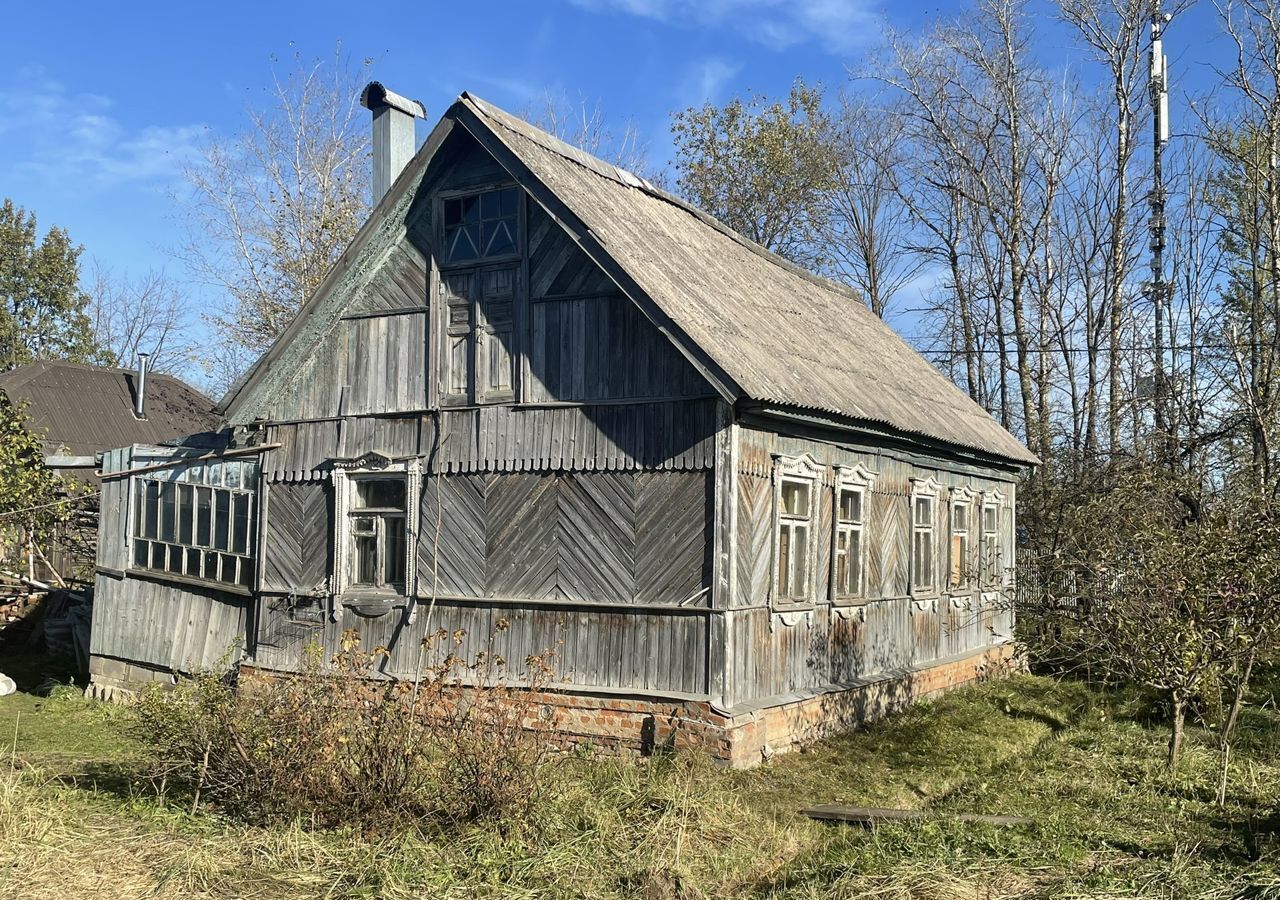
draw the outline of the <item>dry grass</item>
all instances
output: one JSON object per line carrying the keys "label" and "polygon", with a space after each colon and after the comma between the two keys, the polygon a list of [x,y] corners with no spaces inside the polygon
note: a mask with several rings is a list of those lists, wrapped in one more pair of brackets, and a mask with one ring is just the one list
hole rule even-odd
{"label": "dry grass", "polygon": [[[1271,708],[1249,718],[1226,809],[1211,804],[1217,759],[1205,737],[1193,734],[1186,763],[1176,779],[1162,771],[1163,731],[1135,698],[1110,696],[1045,679],[1020,678],[960,692],[884,723],[747,772],[727,772],[689,754],[637,761],[573,757],[557,764],[552,794],[528,827],[500,830],[491,826],[427,827],[376,839],[347,830],[311,829],[301,822],[274,828],[249,827],[204,811],[195,816],[159,800],[142,779],[136,748],[117,740],[96,760],[55,754],[60,729],[69,738],[83,720],[108,739],[122,723],[74,697],[17,701],[24,708],[16,765],[0,764],[0,899],[133,897],[354,898],[570,898],[864,898],[878,900],[1047,900],[1053,898],[1280,900],[1280,716]],[[1038,828],[1001,830],[936,821],[882,827],[872,832],[811,822],[796,814],[805,803],[838,801],[1032,815]],[[0,735],[13,732],[11,710],[0,702]],[[22,738],[29,725],[40,738]]]}

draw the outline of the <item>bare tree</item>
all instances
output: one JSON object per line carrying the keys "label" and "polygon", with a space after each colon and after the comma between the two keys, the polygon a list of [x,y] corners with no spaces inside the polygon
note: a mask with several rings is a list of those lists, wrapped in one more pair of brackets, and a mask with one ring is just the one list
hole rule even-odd
{"label": "bare tree", "polygon": [[575,102],[566,93],[556,94],[546,91],[538,104],[529,106],[522,113],[522,117],[563,141],[641,177],[649,178],[655,175],[648,161],[649,144],[642,137],[634,121],[630,119],[625,120],[618,126],[611,125],[599,101],[590,102],[582,95]]}
{"label": "bare tree", "polygon": [[308,61],[296,54],[289,72],[275,72],[262,105],[250,105],[248,128],[231,139],[212,138],[204,147],[199,160],[184,170],[190,192],[181,199],[186,215],[186,239],[177,252],[198,280],[226,292],[227,302],[207,317],[226,340],[251,353],[261,352],[274,340],[321,281],[369,214],[369,135],[358,99],[371,62],[355,67],[338,51],[329,59]]}
{"label": "bare tree", "polygon": [[905,252],[912,225],[911,212],[896,181],[903,162],[903,146],[897,139],[894,112],[842,91],[839,111],[833,116],[830,139],[836,171],[828,190],[824,192],[825,213],[820,230],[832,275],[858,289],[873,312],[883,317],[896,294],[922,271],[926,258]]}
{"label": "bare tree", "polygon": [[117,273],[95,258],[92,265],[89,312],[93,330],[107,364],[123,367],[131,367],[139,352],[149,353],[152,369],[182,375],[191,363],[191,332],[190,309],[185,294],[163,270],[152,270],[137,276]]}

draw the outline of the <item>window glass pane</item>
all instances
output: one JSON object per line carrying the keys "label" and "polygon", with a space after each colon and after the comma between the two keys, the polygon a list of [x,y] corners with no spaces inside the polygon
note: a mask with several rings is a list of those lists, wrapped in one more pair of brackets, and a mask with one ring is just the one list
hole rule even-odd
{"label": "window glass pane", "polygon": [[241,463],[237,461],[229,461],[224,463],[223,478],[223,482],[226,487],[233,488],[237,488],[241,487],[242,481],[241,475],[242,471]]}
{"label": "window glass pane", "polygon": [[208,464],[205,474],[205,483],[214,486],[222,486],[222,481],[223,463],[219,461],[213,461]]}
{"label": "window glass pane", "polygon": [[840,520],[847,522],[860,522],[862,517],[862,491],[845,489],[840,492]]}
{"label": "window glass pane", "polygon": [[224,490],[219,490],[214,492],[215,505],[214,534],[213,546],[217,549],[226,551],[230,548],[230,494]]}
{"label": "window glass pane", "polygon": [[150,544],[150,558],[149,567],[158,570],[163,570],[166,568],[167,554],[166,545],[157,542]]}
{"label": "window glass pane", "polygon": [[925,497],[917,497],[915,503],[915,524],[922,526],[930,526],[932,523],[932,499]]}
{"label": "window glass pane", "polygon": [[200,546],[209,546],[211,542],[212,530],[212,489],[200,485],[196,489],[196,538],[195,543]]}
{"label": "window glass pane", "polygon": [[957,504],[953,506],[953,519],[952,526],[954,531],[968,531],[968,517],[969,513],[968,506],[964,504]]}
{"label": "window glass pane", "polygon": [[199,549],[190,548],[185,551],[185,574],[191,577],[201,577],[201,563],[202,553]]}
{"label": "window glass pane", "polygon": [[371,585],[375,583],[376,575],[376,535],[356,535],[355,540],[354,579],[356,584]]}
{"label": "window glass pane", "polygon": [[134,544],[134,566],[146,567],[148,563],[148,546],[146,540],[135,539]]}
{"label": "window glass pane", "polygon": [[849,540],[848,561],[849,577],[847,589],[850,595],[858,595],[862,594],[861,531],[850,531]]}
{"label": "window glass pane", "polygon": [[993,506],[984,506],[983,513],[984,531],[993,532],[998,530],[997,513],[997,508]]}
{"label": "window glass pane", "polygon": [[809,486],[806,482],[788,481],[783,481],[781,489],[783,512],[788,515],[803,517],[809,514]]}
{"label": "window glass pane", "polygon": [[167,549],[168,554],[167,567],[168,571],[177,574],[181,574],[183,567],[183,560],[184,552],[183,548],[176,546],[169,546]]}
{"label": "window glass pane", "polygon": [[808,542],[809,530],[807,526],[797,525],[794,529],[793,553],[795,558],[793,570],[794,574],[792,588],[793,596],[805,596],[808,592]]}
{"label": "window glass pane", "polygon": [[143,511],[143,524],[142,533],[145,537],[152,538],[157,537],[158,526],[159,483],[153,480],[146,480],[144,489],[145,497]]}
{"label": "window glass pane", "polygon": [[374,519],[369,517],[356,517],[352,523],[352,534],[374,534],[375,530]]}
{"label": "window glass pane", "polygon": [[501,217],[500,195],[501,191],[490,191],[480,195],[481,207],[481,215],[483,219],[495,219]]}
{"label": "window glass pane", "polygon": [[189,483],[198,484],[204,483],[204,466],[201,462],[187,467],[186,474],[186,479]]}
{"label": "window glass pane", "polygon": [[203,577],[210,580],[218,580],[219,576],[218,566],[219,556],[217,552],[211,550],[207,550],[202,554],[204,555],[203,568]]}
{"label": "window glass pane", "polygon": [[177,537],[176,508],[176,485],[171,482],[166,482],[160,485],[160,513],[159,536],[163,541],[174,542]]}
{"label": "window glass pane", "polygon": [[405,580],[405,533],[404,518],[386,517],[384,521],[384,567],[382,575],[382,583],[389,585],[402,585]]}
{"label": "window glass pane", "polygon": [[837,543],[835,573],[836,590],[838,594],[847,594],[849,590],[848,531],[842,529],[837,536]]}
{"label": "window glass pane", "polygon": [[357,481],[357,497],[356,508],[365,509],[387,508],[392,509],[405,509],[406,485],[404,478],[393,479],[361,479]]}
{"label": "window glass pane", "polygon": [[192,544],[193,530],[194,498],[194,490],[192,486],[184,483],[178,485],[178,542],[187,545]]}
{"label": "window glass pane", "polygon": [[443,202],[444,223],[446,227],[455,226],[461,223],[462,213],[462,204],[460,199],[448,199]]}
{"label": "window glass pane", "polygon": [[515,249],[515,241],[510,224],[502,219],[497,221],[485,223],[482,239],[485,256],[497,256],[512,253]]}
{"label": "window glass pane", "polygon": [[246,494],[236,494],[233,498],[233,521],[232,550],[237,553],[247,554],[249,547],[249,522],[250,496]]}
{"label": "window glass pane", "polygon": [[515,218],[517,210],[517,192],[515,188],[509,188],[498,192],[501,196],[501,214],[505,217]]}

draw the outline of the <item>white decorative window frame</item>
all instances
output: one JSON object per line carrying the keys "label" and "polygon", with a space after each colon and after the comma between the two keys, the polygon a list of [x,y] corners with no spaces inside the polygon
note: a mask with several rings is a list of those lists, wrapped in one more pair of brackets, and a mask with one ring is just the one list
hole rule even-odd
{"label": "white decorative window frame", "polygon": [[[909,533],[908,554],[908,571],[909,593],[914,599],[935,598],[941,595],[942,589],[939,583],[939,555],[937,551],[938,520],[944,488],[932,475],[926,478],[912,477],[908,520]],[[915,564],[917,535],[924,532],[916,523],[915,512],[917,499],[929,499],[932,503],[931,525],[928,529],[929,538],[932,543],[930,557],[932,584],[923,588],[917,583]]]}
{"label": "white decorative window frame", "polygon": [[354,489],[353,479],[367,475],[403,475],[406,483],[405,522],[405,569],[404,596],[413,596],[416,590],[417,529],[421,486],[421,462],[417,459],[398,461],[377,451],[371,451],[352,459],[332,461],[332,477],[334,489],[334,549],[332,561],[331,590],[337,596],[349,590],[351,493]]}
{"label": "white decorative window frame", "polygon": [[[978,495],[967,486],[955,486],[950,492],[947,522],[947,553],[946,582],[948,592],[967,594],[977,589],[979,577],[975,577],[976,573],[970,567],[967,578],[965,566],[975,560],[974,547],[973,513]],[[965,533],[967,537],[969,560],[961,560],[961,578],[958,584],[953,584],[951,576],[954,567],[955,507],[963,504],[970,509]]]}
{"label": "white decorative window frame", "polygon": [[1009,567],[1001,564],[996,578],[992,578],[989,571],[990,563],[987,552],[987,537],[989,533],[986,528],[986,509],[996,510],[996,527],[994,533],[996,537],[996,545],[999,555],[998,564],[1003,562],[1006,546],[1004,523],[1007,510],[1005,496],[999,489],[983,492],[979,525],[980,554],[982,563],[979,575],[979,586],[984,590],[998,590],[1005,587],[1009,580]]}
{"label": "white decorative window frame", "polygon": [[[867,602],[869,592],[867,571],[870,498],[877,475],[860,464],[852,466],[835,465],[832,494],[832,525],[829,581],[831,604],[838,606],[857,606]],[[859,565],[860,583],[856,592],[850,595],[840,595],[836,579],[838,538],[842,527],[839,519],[841,491],[851,488],[861,492],[861,520],[855,528],[860,532],[859,549]]]}
{"label": "white decorative window frame", "polygon": [[[771,562],[769,580],[769,597],[771,608],[780,612],[814,608],[816,595],[815,572],[817,543],[816,539],[817,509],[820,501],[818,490],[824,469],[807,453],[795,458],[774,453],[773,457],[772,478],[773,501],[772,518]],[[778,562],[782,516],[782,486],[785,481],[795,481],[807,483],[809,490],[807,545],[803,551],[806,555],[806,583],[800,596],[781,597],[778,592]]]}

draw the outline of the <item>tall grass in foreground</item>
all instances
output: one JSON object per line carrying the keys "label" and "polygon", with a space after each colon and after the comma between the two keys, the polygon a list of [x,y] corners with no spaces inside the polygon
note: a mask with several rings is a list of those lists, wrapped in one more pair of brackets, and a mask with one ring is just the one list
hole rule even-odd
{"label": "tall grass in foreground", "polygon": [[[726,771],[693,753],[634,760],[574,754],[549,767],[536,828],[496,827],[494,820],[427,819],[376,832],[349,825],[316,828],[306,816],[263,826],[219,814],[211,805],[191,814],[189,793],[157,796],[138,761],[121,760],[111,771],[131,778],[103,778],[87,760],[70,769],[0,766],[0,900],[126,897],[298,900],[302,898],[664,898],[782,898],[786,900],[1034,900],[1096,898],[1135,900],[1276,900],[1280,890],[1280,714],[1270,705],[1245,720],[1228,806],[1215,804],[1216,756],[1211,736],[1191,730],[1185,763],[1173,776],[1163,766],[1164,731],[1140,696],[1028,676],[956,692],[750,771]],[[829,802],[1029,815],[1039,823],[1033,829],[992,829],[944,821],[892,825],[872,831],[814,823],[797,813],[806,804]],[[95,709],[68,697],[29,714],[61,720],[66,731]],[[12,726],[0,705],[0,745]]]}

